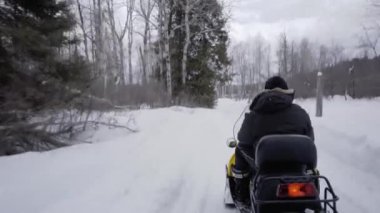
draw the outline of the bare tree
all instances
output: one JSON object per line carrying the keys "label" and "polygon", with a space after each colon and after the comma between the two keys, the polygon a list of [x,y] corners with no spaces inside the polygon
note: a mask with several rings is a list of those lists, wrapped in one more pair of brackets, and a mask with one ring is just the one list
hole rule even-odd
{"label": "bare tree", "polygon": [[103,79],[103,97],[106,97],[107,95],[108,82],[109,74],[106,69],[107,64],[105,48],[104,31],[104,27],[103,22],[104,24],[103,13],[103,5],[101,0],[93,0],[93,6],[92,4],[93,12],[92,10],[93,15],[94,39],[94,45],[95,63],[96,76],[98,77],[102,77]]}
{"label": "bare tree", "polygon": [[102,31],[103,24],[102,11],[102,7],[101,0],[93,0],[93,6],[94,12],[93,10],[94,17],[95,41],[96,49],[95,54],[97,65],[98,72],[99,76],[104,74],[104,69],[102,69],[104,64],[104,52],[103,33],[103,29]]}
{"label": "bare tree", "polygon": [[188,48],[190,44],[190,33],[191,35],[190,28],[190,12],[193,6],[194,7],[198,2],[198,0],[184,0],[184,4],[182,4],[182,6],[184,9],[185,15],[184,19],[185,31],[185,39],[183,51],[182,68],[182,84],[185,85],[186,81],[186,72],[187,60]]}
{"label": "bare tree", "polygon": [[250,69],[253,63],[249,63],[252,62],[249,50],[251,50],[250,49],[246,43],[240,43],[235,45],[232,48],[231,54],[232,60],[232,69],[234,73],[235,73],[239,76],[240,86],[240,95],[239,93],[240,98],[246,98],[247,96],[247,86],[251,84],[252,73]]}
{"label": "bare tree", "polygon": [[265,48],[265,64],[266,68],[265,68],[267,76],[268,79],[271,75],[271,62],[272,64],[271,55],[271,45],[269,44],[267,44]]}
{"label": "bare tree", "polygon": [[319,66],[320,70],[321,70],[325,69],[328,65],[329,64],[328,53],[328,49],[325,45],[321,45],[320,47],[319,56]]}
{"label": "bare tree", "polygon": [[[90,5],[89,7],[91,15],[90,20],[90,33],[91,49],[92,61],[95,62],[96,60],[96,47],[95,36],[94,25],[95,19],[94,21],[95,16],[93,15],[95,10],[94,4],[90,4],[92,3],[90,1],[94,1],[93,0],[89,0],[89,6]],[[94,70],[94,76],[96,76],[99,74],[96,71],[96,69],[92,69]]]}
{"label": "bare tree", "polygon": [[[247,78],[248,64],[247,54],[246,50],[242,49],[237,49],[236,56],[236,60],[237,64],[236,65],[238,70],[239,70],[241,81],[241,85],[242,87],[241,92],[241,96],[242,98],[246,98],[247,93],[246,88],[247,83],[251,83],[252,82],[247,82]],[[251,80],[250,78],[249,80]]]}
{"label": "bare tree", "polygon": [[367,27],[363,25],[362,27],[363,31],[363,35],[359,38],[359,47],[362,48],[369,49],[373,52],[373,56],[376,57],[378,56],[377,50],[380,37],[380,33],[376,28],[372,27]]}
{"label": "bare tree", "polygon": [[88,38],[88,35],[85,26],[84,17],[83,13],[82,6],[79,0],[76,0],[77,6],[79,17],[79,25],[82,31],[83,37],[83,41],[85,48],[85,53],[87,61],[91,60],[89,58]]}
{"label": "bare tree", "polygon": [[257,76],[257,80],[259,81],[262,80],[263,75],[262,74],[263,66],[264,62],[264,51],[265,41],[261,34],[257,34],[254,39],[254,46],[255,68],[255,72]]}
{"label": "bare tree", "polygon": [[[127,35],[127,46],[128,56],[127,55],[128,62],[128,79],[130,84],[134,83],[133,82],[132,55],[132,51],[134,35],[134,18],[135,4],[135,0],[127,0],[123,3],[119,2],[115,3],[114,0],[106,0],[107,7],[108,23],[109,27],[111,31],[112,45],[113,46],[112,51],[113,58],[111,60],[115,61],[116,67],[118,71],[118,77],[120,80],[116,81],[125,84],[125,72],[126,68],[125,63],[124,40]],[[120,22],[120,18],[116,18],[114,7],[116,5],[121,5],[125,11],[126,16],[125,21],[122,25]]]}
{"label": "bare tree", "polygon": [[291,43],[290,50],[290,56],[289,54],[290,60],[290,70],[289,70],[291,74],[295,74],[295,73],[299,72],[299,55],[297,49],[296,44],[293,40]]}
{"label": "bare tree", "polygon": [[335,65],[342,61],[344,56],[344,47],[338,44],[334,41],[332,41],[331,44],[330,49],[329,47],[332,60],[332,65]]}
{"label": "bare tree", "polygon": [[151,19],[153,10],[155,6],[155,2],[151,0],[140,0],[140,6],[138,11],[137,12],[140,17],[142,17],[144,24],[144,30],[143,34],[141,34],[143,38],[143,49],[142,51],[140,47],[140,53],[142,68],[142,82],[144,86],[147,82],[147,75],[150,63],[149,50],[150,37],[151,25]]}
{"label": "bare tree", "polygon": [[126,0],[127,10],[127,21],[128,25],[127,29],[128,35],[128,62],[129,80],[129,84],[133,84],[133,75],[132,56],[133,41],[134,27],[134,17],[133,19],[135,8],[135,0]]}
{"label": "bare tree", "polygon": [[109,26],[111,30],[112,44],[112,56],[110,59],[113,67],[115,67],[118,72],[119,78],[120,78],[122,83],[124,83],[124,70],[120,63],[120,62],[124,59],[119,56],[118,51],[118,35],[115,22],[114,2],[113,0],[106,0],[107,7],[108,21]]}
{"label": "bare tree", "polygon": [[251,39],[248,39],[248,41],[239,43],[233,46],[230,54],[232,59],[232,65],[233,73],[237,73],[240,78],[239,80],[241,85],[241,92],[240,96],[245,98],[248,91],[248,89],[250,94],[254,94],[258,90],[260,90],[260,83],[269,77],[272,73],[272,60],[271,45],[259,34]]}
{"label": "bare tree", "polygon": [[311,45],[308,39],[307,38],[303,38],[300,44],[300,48],[299,52],[300,56],[300,72],[311,72],[315,68],[314,63],[315,65],[315,60],[313,54]]}
{"label": "bare tree", "polygon": [[172,30],[171,27],[171,19],[172,13],[171,9],[173,5],[173,3],[166,0],[156,0],[158,8],[158,18],[157,22],[158,22],[159,45],[160,67],[160,71],[162,75],[164,73],[164,69],[163,65],[165,64],[165,74],[167,93],[170,99],[172,99],[172,78],[171,73],[172,75],[171,65],[170,42],[170,38]]}
{"label": "bare tree", "polygon": [[163,64],[164,62],[164,58],[163,37],[164,39],[163,32],[163,25],[164,27],[163,19],[164,11],[163,13],[164,8],[163,7],[165,6],[162,1],[164,0],[155,0],[157,4],[158,10],[157,22],[158,24],[157,28],[158,34],[158,48],[159,54],[158,52],[159,58],[159,62],[160,76],[161,78],[164,74],[164,68]]}
{"label": "bare tree", "polygon": [[288,64],[289,46],[287,36],[285,32],[281,34],[279,40],[279,48],[277,52],[278,61],[279,67],[279,73],[281,76],[281,74],[286,76],[288,73]]}
{"label": "bare tree", "polygon": [[251,86],[254,84],[255,80],[256,65],[255,62],[255,48],[252,46],[254,45],[250,43],[250,44],[246,46],[250,47],[248,49],[244,48],[246,56],[247,57],[242,58],[241,64],[242,64],[245,69],[249,72],[248,81],[247,83]]}

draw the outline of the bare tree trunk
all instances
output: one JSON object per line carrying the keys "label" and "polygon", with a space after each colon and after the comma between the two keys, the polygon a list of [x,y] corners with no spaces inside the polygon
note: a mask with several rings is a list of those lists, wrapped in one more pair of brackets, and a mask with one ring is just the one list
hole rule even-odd
{"label": "bare tree trunk", "polygon": [[163,78],[164,69],[163,66],[164,57],[163,50],[163,11],[164,9],[163,0],[158,0],[158,25],[159,43],[158,41],[159,49],[159,59],[160,78]]}
{"label": "bare tree trunk", "polygon": [[146,44],[147,46],[145,39],[146,39],[144,35],[144,40],[143,49],[145,50],[142,50],[141,45],[139,48],[140,56],[142,64],[142,84],[145,85],[147,84],[147,65],[148,67],[147,59],[148,61],[147,53],[147,49]]}
{"label": "bare tree trunk", "polygon": [[118,39],[119,47],[120,66],[120,75],[122,82],[123,86],[125,83],[125,77],[124,73],[125,69],[124,59],[125,57],[124,48],[124,44],[122,39]]}
{"label": "bare tree trunk", "polygon": [[164,55],[166,67],[166,73],[167,91],[168,95],[171,100],[172,96],[172,88],[171,65],[170,46],[170,39],[169,26],[169,22],[168,17],[165,17],[165,29],[164,36],[165,34],[164,45]]}
{"label": "bare tree trunk", "polygon": [[96,49],[95,53],[98,72],[99,75],[103,75],[104,74],[102,69],[103,65],[101,65],[103,56],[103,45],[102,26],[102,15],[101,0],[93,0],[94,6],[94,17],[95,23],[94,21],[95,35],[95,39]]}
{"label": "bare tree trunk", "polygon": [[115,21],[114,8],[114,1],[112,0],[107,0],[107,10],[110,28],[111,28],[112,38],[112,46],[113,44],[112,52],[113,64],[114,62],[115,69],[118,73],[118,77],[120,78],[122,83],[124,83],[124,71],[121,67],[120,64],[120,60],[122,60],[122,58],[121,57],[119,61],[118,48],[118,37],[116,29]]}
{"label": "bare tree trunk", "polygon": [[101,61],[101,55],[103,51],[102,39],[103,39],[101,27],[102,20],[101,15],[100,0],[93,0],[93,13],[94,19],[93,23],[94,33],[94,42],[95,46],[94,51],[96,68],[97,72],[97,75],[100,76],[103,74],[100,66],[99,65]]}
{"label": "bare tree trunk", "polygon": [[257,70],[256,72],[258,77],[257,80],[259,82],[261,78],[262,73],[261,72],[262,68],[263,52],[262,45],[263,47],[263,41],[261,40],[257,40],[260,42],[257,42],[257,50],[256,52],[257,56],[256,56],[257,58],[256,62],[257,66]]}
{"label": "bare tree trunk", "polygon": [[271,47],[269,44],[267,47],[266,63],[267,78],[269,78],[271,75]]}
{"label": "bare tree trunk", "polygon": [[[172,5],[168,5],[166,4],[171,4],[175,2],[172,2],[165,1],[164,14],[164,53],[166,69],[167,92],[170,100],[172,100],[172,73],[171,64],[170,39],[172,35],[173,31],[171,28],[171,22],[172,10],[171,12]],[[169,10],[167,10],[167,6],[171,6]]]}
{"label": "bare tree trunk", "polygon": [[99,75],[104,77],[103,78],[103,97],[107,97],[108,79],[108,71],[107,73],[105,69],[102,68],[107,65],[106,64],[104,58],[104,48],[102,24],[103,21],[102,16],[102,11],[101,0],[97,0],[97,12],[95,13],[97,18],[96,21],[95,25],[95,29],[97,41],[97,67],[99,70]]}
{"label": "bare tree trunk", "polygon": [[148,43],[150,35],[150,21],[152,12],[154,8],[154,4],[152,4],[151,0],[147,0],[147,4],[145,6],[144,4],[144,0],[140,0],[140,10],[141,14],[140,14],[144,20],[144,24],[143,43],[143,52],[140,47],[140,53],[142,64],[142,82],[144,86],[147,82],[147,75],[150,62],[148,54],[149,54],[148,45]]}
{"label": "bare tree trunk", "polygon": [[189,0],[185,0],[185,28],[186,36],[184,44],[183,52],[182,67],[182,84],[183,86],[186,84],[187,66],[187,60],[188,48],[190,44],[190,21],[189,23],[190,7]]}
{"label": "bare tree trunk", "polygon": [[139,56],[141,61],[142,77],[142,85],[146,85],[146,64],[144,60],[145,60],[143,51],[141,45],[139,48]]}
{"label": "bare tree trunk", "polygon": [[133,84],[133,72],[132,68],[133,70],[132,61],[132,50],[133,40],[132,36],[129,36],[128,43],[128,62],[129,78],[129,84]]}
{"label": "bare tree trunk", "polygon": [[[94,19],[92,18],[90,18],[90,30],[91,46],[91,51],[92,61],[95,62],[96,58],[96,46],[95,41],[94,24]],[[94,11],[95,10],[90,3],[89,1],[90,9],[90,11]],[[93,73],[95,77],[97,74],[97,73]],[[94,70],[95,72],[95,69]]]}
{"label": "bare tree trunk", "polygon": [[287,37],[285,33],[282,33],[280,36],[279,49],[277,53],[278,54],[279,64],[279,74],[285,76],[287,75],[288,71],[288,44]]}
{"label": "bare tree trunk", "polygon": [[88,48],[87,33],[85,29],[85,25],[83,16],[82,7],[79,1],[80,0],[75,1],[77,2],[77,6],[80,20],[80,27],[82,31],[83,35],[83,40],[85,48],[85,53],[87,61],[89,61],[89,52]]}
{"label": "bare tree trunk", "polygon": [[296,58],[295,49],[295,45],[294,40],[291,44],[290,55],[290,68],[289,73],[290,71],[291,75],[296,73],[296,65],[295,63],[296,61],[295,56]]}
{"label": "bare tree trunk", "polygon": [[167,1],[163,0],[158,0],[159,8],[159,19],[160,43],[160,55],[162,63],[159,65],[162,66],[162,73],[163,71],[163,65],[165,64],[166,71],[165,69],[165,71],[166,75],[164,76],[166,83],[167,94],[168,94],[170,101],[172,98],[172,88],[171,69],[170,48],[170,35],[169,30],[170,26],[170,19],[169,15],[166,11]]}
{"label": "bare tree trunk", "polygon": [[93,0],[94,27],[95,35],[94,34],[95,44],[95,64],[96,76],[99,77],[103,78],[103,97],[107,97],[108,77],[108,72],[106,72],[106,62],[104,50],[103,26],[102,11],[102,7],[101,0]]}
{"label": "bare tree trunk", "polygon": [[140,46],[140,51],[142,63],[142,84],[145,85],[147,84],[147,71],[149,62],[147,61],[149,60],[147,48],[147,44],[145,42],[144,44],[143,51],[142,51]]}
{"label": "bare tree trunk", "polygon": [[284,38],[283,42],[285,43],[283,43],[284,47],[283,45],[284,50],[283,52],[284,64],[284,68],[283,66],[284,72],[284,76],[286,76],[288,72],[288,47],[286,35],[284,33]]}
{"label": "bare tree trunk", "polygon": [[128,60],[129,78],[129,84],[133,84],[133,77],[132,56],[133,38],[134,28],[133,17],[135,4],[135,0],[127,0],[128,10],[128,22],[129,20],[128,29]]}

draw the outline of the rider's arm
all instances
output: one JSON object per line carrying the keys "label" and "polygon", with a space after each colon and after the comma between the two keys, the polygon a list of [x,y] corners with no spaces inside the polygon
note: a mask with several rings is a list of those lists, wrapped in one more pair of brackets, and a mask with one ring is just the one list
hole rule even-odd
{"label": "rider's arm", "polygon": [[245,118],[242,125],[240,130],[238,134],[239,148],[243,151],[247,153],[249,153],[252,151],[253,147],[252,126],[252,115],[253,117],[252,111],[251,113],[247,113],[245,114]]}
{"label": "rider's arm", "polygon": [[307,116],[307,122],[306,131],[306,135],[309,136],[314,142],[315,137],[314,136],[314,131],[312,126],[311,121],[309,116]]}

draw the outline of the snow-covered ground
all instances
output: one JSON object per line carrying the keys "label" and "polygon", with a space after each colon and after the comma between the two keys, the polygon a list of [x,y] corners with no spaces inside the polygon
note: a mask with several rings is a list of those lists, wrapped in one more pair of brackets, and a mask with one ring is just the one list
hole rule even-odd
{"label": "snow-covered ground", "polygon": [[[97,143],[79,145],[43,153],[28,153],[16,156],[0,158],[0,212],[9,213],[135,213],[186,213],[237,212],[232,209],[226,209],[223,204],[224,178],[224,167],[232,151],[225,146],[226,139],[232,136],[232,126],[246,105],[247,101],[236,101],[221,99],[216,109],[192,109],[179,107],[119,113],[115,115],[120,123],[126,123],[132,114],[139,132],[132,134],[122,129],[111,129],[103,128],[97,131],[92,139]],[[325,102],[325,116],[321,118],[313,118],[315,104],[313,100],[296,101],[312,114],[319,154],[319,167],[323,175],[328,176],[341,199],[338,204],[341,213],[378,213],[380,208],[380,141],[377,136],[380,126],[380,100],[344,101],[341,97]]]}

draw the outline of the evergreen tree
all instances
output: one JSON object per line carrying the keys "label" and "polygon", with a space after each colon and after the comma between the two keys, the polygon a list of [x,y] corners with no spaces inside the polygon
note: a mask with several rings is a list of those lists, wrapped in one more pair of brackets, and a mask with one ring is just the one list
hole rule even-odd
{"label": "evergreen tree", "polygon": [[[69,6],[66,1],[46,0],[0,0],[0,127],[0,155],[16,153],[35,150],[39,151],[64,146],[63,140],[63,134],[71,135],[73,127],[65,126],[66,118],[63,109],[69,109],[74,98],[79,96],[86,83],[88,70],[83,58],[79,53],[75,39],[71,39],[71,31],[75,23],[69,10]],[[42,111],[48,119],[40,122],[34,122],[31,118]],[[52,129],[53,122],[56,126]],[[62,113],[62,119],[58,118]]]}
{"label": "evergreen tree", "polygon": [[[226,71],[230,61],[227,55],[228,35],[225,29],[226,19],[223,12],[223,8],[217,0],[210,0],[206,1],[198,0],[179,0],[173,2],[168,9],[170,18],[170,35],[172,35],[170,41],[170,56],[172,75],[173,95],[174,99],[179,100],[179,104],[187,104],[206,107],[213,107],[215,103],[216,97],[215,86],[218,81],[223,82],[230,79]],[[186,53],[186,69],[183,73],[183,57]],[[185,44],[189,32],[190,41],[187,46]],[[186,10],[190,7],[191,9],[186,19]],[[186,24],[190,24],[187,30]],[[184,50],[186,46],[187,51]]]}
{"label": "evergreen tree", "polygon": [[[76,50],[75,39],[69,39],[70,32],[75,24],[73,17],[69,10],[69,6],[66,1],[46,0],[2,0],[0,4],[0,105],[1,110],[16,109],[24,110],[27,109],[42,109],[48,105],[54,103],[59,103],[67,98],[65,95],[64,88],[78,86],[80,81],[85,77],[86,66]],[[72,47],[71,50],[67,47]]]}
{"label": "evergreen tree", "polygon": [[213,107],[216,99],[215,87],[217,81],[224,81],[228,80],[225,75],[226,67],[230,62],[227,55],[228,35],[224,28],[226,23],[223,13],[223,9],[217,0],[206,1],[200,1],[201,4],[205,4],[202,11],[195,11],[195,13],[204,13],[204,17],[202,18],[192,26],[192,31],[194,35],[191,39],[191,44],[189,48],[189,58],[187,74],[187,78],[188,80],[185,86],[185,91],[187,91],[194,102],[200,106]]}

